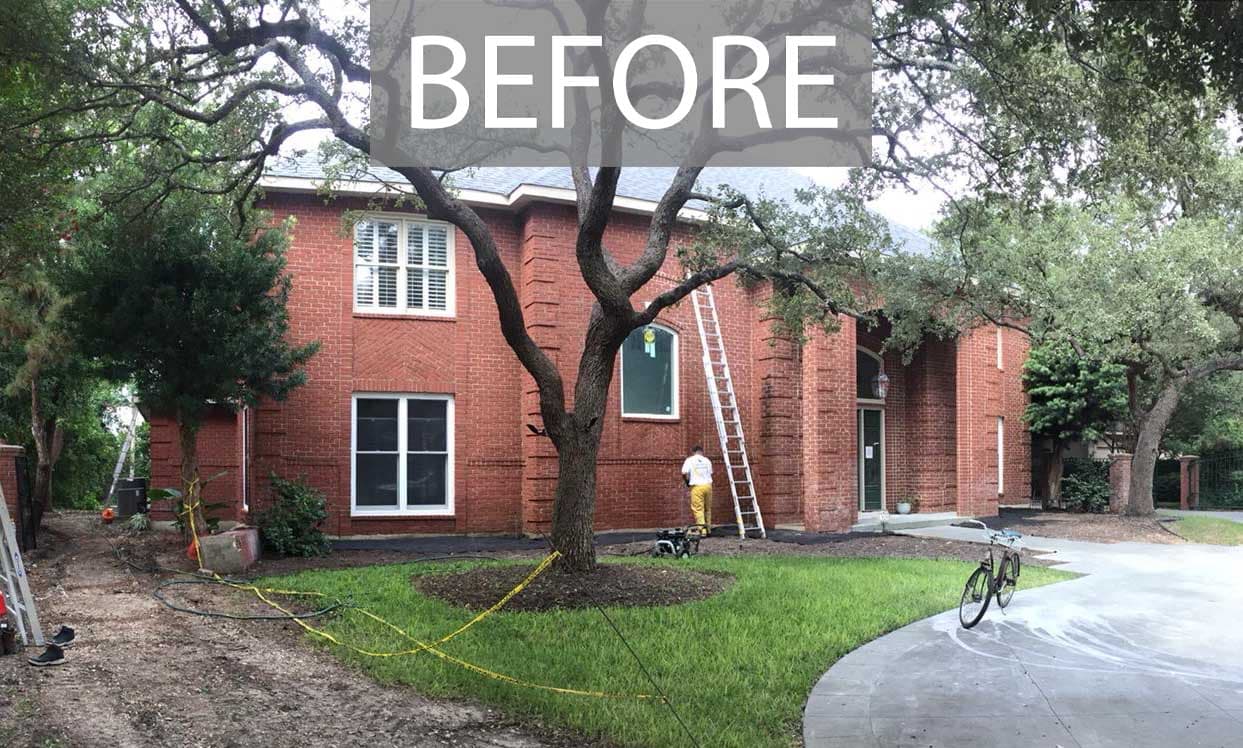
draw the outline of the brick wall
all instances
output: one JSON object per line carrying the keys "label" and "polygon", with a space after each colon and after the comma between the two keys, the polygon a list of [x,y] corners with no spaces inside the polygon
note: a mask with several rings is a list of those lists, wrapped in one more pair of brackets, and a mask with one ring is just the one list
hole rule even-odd
{"label": "brick wall", "polygon": [[21,524],[22,519],[19,502],[18,480],[16,458],[24,454],[24,448],[20,446],[0,443],[0,488],[3,492],[6,506],[10,519],[14,525],[15,535],[20,545],[23,531]]}
{"label": "brick wall", "polygon": [[[210,511],[211,516],[228,520],[243,520],[241,505],[241,481],[238,415],[224,408],[215,408],[208,412],[200,429],[197,442],[200,477],[204,480],[202,495],[205,504],[225,504]],[[177,423],[171,418],[152,417],[150,427],[151,473],[149,487],[182,489],[180,476],[181,460]],[[157,520],[168,520],[173,518],[171,503],[158,501],[151,504],[151,517]]]}
{"label": "brick wall", "polygon": [[[320,341],[321,349],[308,366],[308,383],[283,403],[263,403],[251,413],[248,464],[252,512],[268,501],[268,474],[305,478],[329,496],[329,531],[338,534],[429,532],[535,532],[549,527],[557,466],[551,443],[524,428],[540,422],[535,386],[501,336],[494,301],[464,236],[455,235],[455,317],[446,319],[354,313],[352,239],[342,230],[342,211],[366,207],[359,201],[273,193],[266,201],[276,220],[296,218],[288,264],[295,281],[290,301],[291,335],[295,342]],[[765,520],[770,524],[800,522],[814,530],[848,529],[858,515],[855,367],[856,343],[879,349],[886,330],[857,333],[852,319],[831,336],[818,333],[803,347],[774,335],[762,303],[765,290],[744,291],[730,278],[713,286]],[[886,407],[887,505],[918,494],[922,511],[996,512],[995,415],[1006,414],[1007,445],[1006,494],[1025,495],[1029,487],[1026,432],[1019,417],[1024,401],[1017,377],[1025,351],[1017,335],[1005,347],[1005,368],[997,370],[991,329],[946,342],[928,341],[908,366],[889,354],[884,363],[892,382]],[[659,322],[679,334],[679,419],[671,421],[621,417],[618,385],[610,389],[598,471],[597,527],[611,528],[664,526],[690,520],[679,463],[696,442],[721,464],[693,311],[689,300],[662,314]],[[350,517],[351,395],[364,392],[449,393],[455,400],[455,514],[451,517]],[[575,214],[571,206],[535,203],[516,214],[481,209],[516,285],[530,333],[563,372],[569,408],[573,406],[573,385],[593,299],[573,261]],[[240,419],[221,416],[204,428],[204,459],[236,476],[210,488],[212,498],[232,492],[240,508]],[[605,244],[620,262],[629,262],[643,250],[647,218],[618,213],[606,233]],[[174,425],[157,419],[152,423],[153,486],[177,477]],[[672,251],[664,269],[633,299],[640,304],[675,284],[682,274]],[[728,522],[733,512],[725,473],[718,469],[713,516]]]}

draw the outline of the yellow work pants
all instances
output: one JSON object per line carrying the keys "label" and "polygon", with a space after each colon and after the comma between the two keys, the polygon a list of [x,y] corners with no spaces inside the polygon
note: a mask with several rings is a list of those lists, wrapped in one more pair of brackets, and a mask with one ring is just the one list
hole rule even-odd
{"label": "yellow work pants", "polygon": [[690,487],[690,503],[695,522],[704,527],[705,531],[710,530],[711,526],[711,516],[712,488],[711,484],[703,484]]}

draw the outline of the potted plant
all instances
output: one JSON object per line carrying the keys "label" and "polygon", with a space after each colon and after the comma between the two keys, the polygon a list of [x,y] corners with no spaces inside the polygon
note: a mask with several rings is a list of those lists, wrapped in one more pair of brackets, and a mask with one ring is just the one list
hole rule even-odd
{"label": "potted plant", "polygon": [[919,500],[917,496],[913,496],[899,501],[896,506],[898,514],[904,515],[913,513],[918,511]]}

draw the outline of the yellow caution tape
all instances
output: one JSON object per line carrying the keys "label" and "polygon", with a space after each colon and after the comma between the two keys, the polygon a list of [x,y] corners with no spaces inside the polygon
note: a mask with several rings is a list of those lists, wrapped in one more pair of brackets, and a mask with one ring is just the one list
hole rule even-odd
{"label": "yellow caution tape", "polygon": [[[311,634],[363,656],[381,658],[407,656],[427,652],[442,660],[485,677],[518,686],[567,695],[614,699],[665,700],[661,696],[642,693],[629,694],[561,687],[532,682],[494,671],[448,654],[437,647],[458,636],[499,610],[529,585],[559,557],[560,553],[554,550],[525,578],[497,602],[455,630],[431,643],[423,642],[398,626],[362,607],[351,607],[346,610],[354,610],[389,628],[417,645],[409,649],[385,652],[370,651],[343,641],[325,630],[312,626],[293,612],[268,598],[264,593],[293,596],[324,597],[324,593],[264,588],[230,581],[213,572],[212,576],[217,582],[237,589],[251,592],[264,603],[286,615],[295,623]],[[202,502],[194,498],[181,512],[187,516],[199,568],[203,569],[202,556],[195,525],[194,512]],[[196,496],[196,480],[187,489],[188,498]]]}

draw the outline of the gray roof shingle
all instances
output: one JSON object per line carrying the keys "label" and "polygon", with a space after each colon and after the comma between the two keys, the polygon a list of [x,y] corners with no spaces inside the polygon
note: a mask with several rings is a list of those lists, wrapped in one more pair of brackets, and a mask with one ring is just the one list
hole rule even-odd
{"label": "gray roof shingle", "polygon": [[[705,193],[725,184],[749,196],[763,195],[771,199],[793,202],[796,190],[814,186],[815,182],[809,177],[789,168],[772,168],[706,167],[701,173],[696,186]],[[457,188],[507,195],[521,185],[574,189],[568,167],[479,167],[455,174],[452,181]],[[658,201],[668,186],[675,172],[674,168],[646,167],[629,167],[622,170],[617,192],[619,196],[652,201]],[[319,159],[313,153],[298,157],[287,157],[271,161],[265,170],[268,176],[323,180],[325,172]],[[906,226],[889,221],[890,233],[899,246],[909,253],[927,254],[932,250],[929,237]],[[405,183],[404,177],[388,168],[373,166],[348,176],[352,181]]]}

